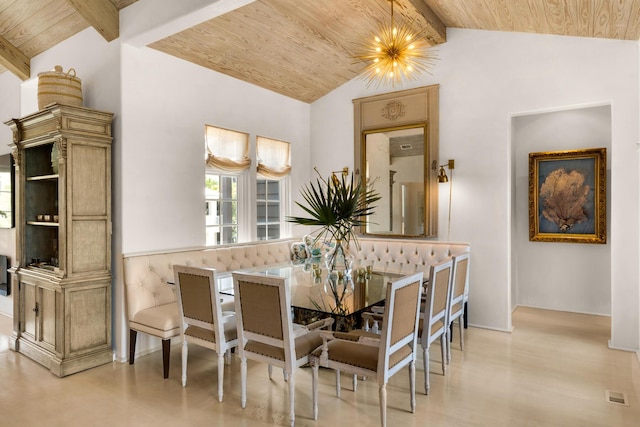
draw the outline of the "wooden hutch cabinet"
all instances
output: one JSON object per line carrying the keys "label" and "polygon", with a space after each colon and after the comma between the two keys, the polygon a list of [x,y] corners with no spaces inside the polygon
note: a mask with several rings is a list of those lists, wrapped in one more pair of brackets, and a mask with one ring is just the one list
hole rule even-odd
{"label": "wooden hutch cabinet", "polygon": [[16,180],[16,264],[11,268],[14,305],[14,329],[10,342],[10,348],[24,354],[50,369],[53,374],[62,377],[112,361],[111,316],[111,143],[111,125],[114,114],[81,107],[52,104],[31,115],[5,122],[12,130]]}

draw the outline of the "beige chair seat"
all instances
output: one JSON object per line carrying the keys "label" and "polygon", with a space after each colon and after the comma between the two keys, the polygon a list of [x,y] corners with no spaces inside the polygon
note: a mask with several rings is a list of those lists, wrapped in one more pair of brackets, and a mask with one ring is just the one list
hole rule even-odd
{"label": "beige chair seat", "polygon": [[[245,351],[247,351],[282,361],[285,361],[285,355],[284,348],[249,340],[245,346]],[[323,340],[318,332],[311,332],[298,337],[294,340],[295,354],[308,354],[317,348],[322,345]]]}
{"label": "beige chair seat", "polygon": [[180,334],[180,317],[177,302],[151,307],[140,311],[130,320],[130,327],[138,331],[154,335],[163,338],[169,338]]}
{"label": "beige chair seat", "polygon": [[[374,371],[378,368],[379,348],[374,346],[363,345],[360,343],[352,341],[334,340],[327,343],[328,353],[328,360],[339,363],[343,363]],[[389,370],[407,357],[412,354],[412,348],[408,345],[398,349],[398,350],[389,356]],[[320,358],[323,349],[322,347],[313,352],[314,356]]]}
{"label": "beige chair seat", "polygon": [[[212,343],[216,343],[214,331],[199,327],[198,326],[190,325],[185,329],[184,334],[191,337],[196,338],[207,341]],[[232,341],[237,339],[237,330],[235,316],[232,312],[231,318],[230,316],[229,321],[225,321],[223,332],[224,330],[225,341]]]}

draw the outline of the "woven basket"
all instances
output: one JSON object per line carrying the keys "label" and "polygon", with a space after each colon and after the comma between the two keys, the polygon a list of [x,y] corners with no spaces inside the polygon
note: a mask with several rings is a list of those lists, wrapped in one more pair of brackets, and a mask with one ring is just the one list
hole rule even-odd
{"label": "woven basket", "polygon": [[57,103],[65,105],[82,106],[83,101],[81,84],[81,80],[77,78],[75,70],[71,68],[64,74],[62,67],[57,65],[53,71],[38,73],[38,108],[42,109],[46,106],[53,103]]}

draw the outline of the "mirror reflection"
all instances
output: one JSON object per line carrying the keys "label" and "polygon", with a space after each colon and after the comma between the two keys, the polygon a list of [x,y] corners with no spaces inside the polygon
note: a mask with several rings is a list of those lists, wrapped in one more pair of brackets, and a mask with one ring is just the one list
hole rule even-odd
{"label": "mirror reflection", "polygon": [[383,197],[376,204],[375,213],[368,218],[366,233],[420,236],[425,234],[425,145],[426,125],[368,131],[363,134],[363,167],[367,182],[372,183],[375,189]]}

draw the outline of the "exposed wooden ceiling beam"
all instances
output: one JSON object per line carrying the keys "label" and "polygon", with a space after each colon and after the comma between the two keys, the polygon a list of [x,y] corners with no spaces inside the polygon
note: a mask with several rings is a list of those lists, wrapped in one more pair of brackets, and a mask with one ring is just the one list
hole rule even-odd
{"label": "exposed wooden ceiling beam", "polygon": [[424,22],[419,22],[420,28],[424,28],[426,33],[425,37],[431,41],[432,45],[442,44],[446,42],[446,27],[440,19],[426,3],[424,0],[408,0],[409,4],[415,8],[419,16],[423,18]]}
{"label": "exposed wooden ceiling beam", "polygon": [[110,0],[67,0],[76,11],[97,31],[109,42],[119,37],[119,11]]}
{"label": "exposed wooden ceiling beam", "polygon": [[0,35],[0,64],[4,66],[22,80],[26,80],[30,78],[30,59],[21,51],[3,37]]}

